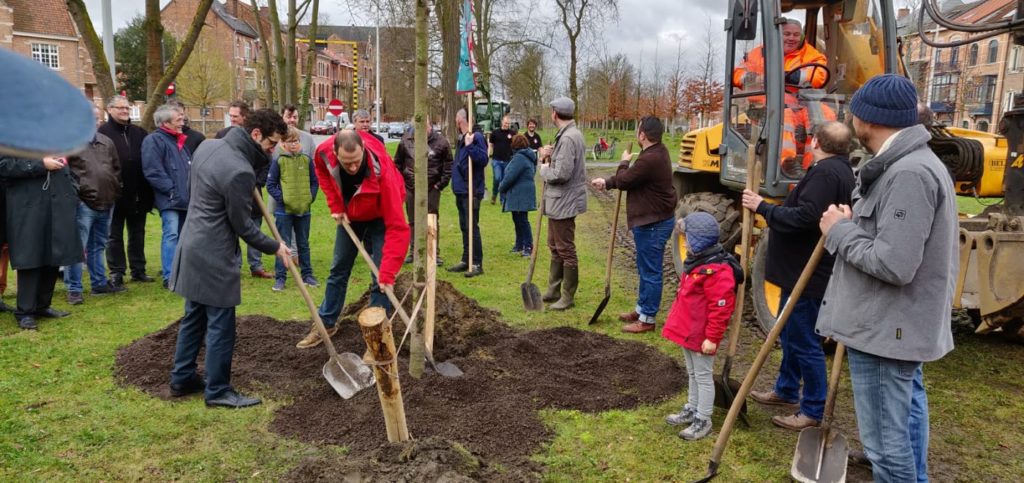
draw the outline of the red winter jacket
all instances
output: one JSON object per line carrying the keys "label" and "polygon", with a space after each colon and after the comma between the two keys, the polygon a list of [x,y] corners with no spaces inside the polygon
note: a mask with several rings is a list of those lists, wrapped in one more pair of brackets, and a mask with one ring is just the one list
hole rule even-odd
{"label": "red winter jacket", "polygon": [[386,228],[380,269],[379,284],[393,285],[406,255],[410,240],[410,229],[405,217],[404,203],[405,197],[404,181],[382,143],[367,132],[359,132],[367,155],[366,161],[371,163],[365,179],[347,205],[343,199],[339,178],[341,168],[334,147],[334,135],[317,147],[314,158],[315,172],[332,214],[345,213],[351,222],[361,222],[382,219]]}
{"label": "red winter jacket", "polygon": [[702,343],[706,339],[716,344],[720,344],[732,315],[735,303],[735,279],[731,266],[725,262],[704,264],[693,269],[680,281],[680,285],[662,332],[662,336],[690,350],[700,352]]}

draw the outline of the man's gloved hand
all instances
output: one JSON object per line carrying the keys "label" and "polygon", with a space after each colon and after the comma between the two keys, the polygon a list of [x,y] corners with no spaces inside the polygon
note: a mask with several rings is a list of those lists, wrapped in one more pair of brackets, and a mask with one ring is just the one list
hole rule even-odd
{"label": "man's gloved hand", "polygon": [[799,70],[795,70],[786,73],[785,78],[785,84],[790,85],[799,86],[801,83],[801,75]]}

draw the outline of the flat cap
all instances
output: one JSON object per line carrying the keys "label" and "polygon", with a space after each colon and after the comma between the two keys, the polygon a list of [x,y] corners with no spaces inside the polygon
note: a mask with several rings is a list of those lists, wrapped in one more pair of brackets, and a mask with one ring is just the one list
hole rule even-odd
{"label": "flat cap", "polygon": [[550,105],[557,114],[569,116],[574,115],[575,104],[570,98],[562,96],[555,99],[550,102]]}

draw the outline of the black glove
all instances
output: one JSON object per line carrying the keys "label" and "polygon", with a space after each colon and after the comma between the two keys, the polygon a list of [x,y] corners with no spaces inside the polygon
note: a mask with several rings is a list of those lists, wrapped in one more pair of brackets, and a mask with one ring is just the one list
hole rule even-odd
{"label": "black glove", "polygon": [[785,79],[785,83],[788,85],[793,85],[797,86],[801,84],[801,78],[800,80],[801,75],[798,69],[787,73],[786,72]]}

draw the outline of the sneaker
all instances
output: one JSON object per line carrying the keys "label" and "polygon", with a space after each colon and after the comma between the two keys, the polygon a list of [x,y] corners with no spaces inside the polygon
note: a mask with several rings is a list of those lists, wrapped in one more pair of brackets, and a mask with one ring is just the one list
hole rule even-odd
{"label": "sneaker", "polygon": [[459,273],[466,272],[470,266],[465,262],[460,262],[452,266],[447,269],[448,272]]}
{"label": "sneaker", "polygon": [[154,282],[155,280],[154,278],[149,276],[143,272],[132,274],[131,279],[133,282],[146,283]]}
{"label": "sneaker", "polygon": [[285,287],[285,280],[283,279],[277,279],[272,287],[272,291],[279,292],[283,291]]}
{"label": "sneaker", "polygon": [[634,334],[647,332],[654,331],[656,327],[656,324],[637,321],[626,325],[622,327],[621,331],[625,333],[634,333]]}
{"label": "sneaker", "polygon": [[436,266],[439,267],[443,266],[444,262],[442,258],[441,257],[437,257],[436,262]]}
{"label": "sneaker", "polygon": [[80,292],[68,292],[66,297],[68,305],[78,305],[84,302],[83,294]]}
{"label": "sneaker", "polygon": [[484,272],[481,266],[477,265],[472,268],[472,269],[465,272],[463,277],[470,278],[475,277],[483,274]]}
{"label": "sneaker", "polygon": [[109,278],[109,284],[116,286],[124,286],[124,275],[117,273],[112,273]]}
{"label": "sneaker", "polygon": [[103,295],[119,293],[127,291],[127,288],[122,285],[114,285],[108,282],[106,285],[102,285],[95,287],[91,288],[91,295]]}
{"label": "sneaker", "polygon": [[[315,347],[321,344],[322,342],[319,331],[314,328],[300,341],[296,344],[296,348],[303,349]],[[332,327],[326,327],[329,338],[334,336],[338,331],[337,325]]]}
{"label": "sneaker", "polygon": [[668,415],[665,419],[667,424],[675,426],[687,425],[692,423],[696,417],[696,412],[688,407],[684,406],[680,411],[680,412]]}
{"label": "sneaker", "polygon": [[531,248],[523,248],[522,252],[521,250],[521,255],[524,257],[531,257],[533,249]]}
{"label": "sneaker", "polygon": [[816,427],[820,425],[820,421],[798,412],[789,416],[775,415],[771,420],[774,425],[786,429],[799,432],[803,429],[810,427]]}
{"label": "sneaker", "polygon": [[169,280],[165,279],[162,282],[162,288],[165,289],[169,289]]}
{"label": "sneaker", "polygon": [[679,437],[685,440],[691,441],[700,439],[706,437],[712,431],[712,421],[709,419],[698,418],[694,419],[690,426],[677,433]]}
{"label": "sneaker", "polygon": [[310,275],[310,276],[303,277],[303,283],[309,287],[313,287],[314,288],[319,287],[319,281],[314,276]]}
{"label": "sneaker", "polygon": [[777,395],[772,389],[768,391],[751,391],[750,396],[757,402],[764,405],[777,406],[791,406],[795,405],[799,402],[787,400]]}
{"label": "sneaker", "polygon": [[517,254],[521,253],[523,249],[520,247],[514,247],[510,249],[509,253],[516,254]]}

